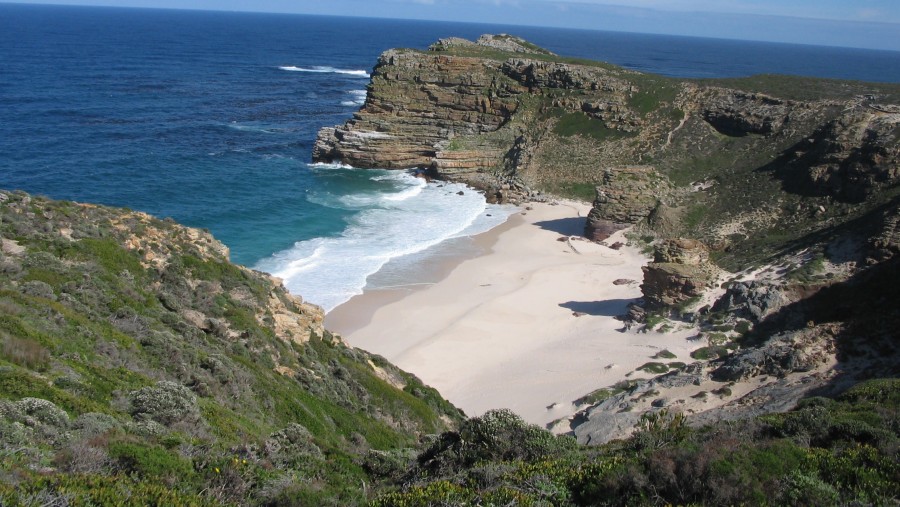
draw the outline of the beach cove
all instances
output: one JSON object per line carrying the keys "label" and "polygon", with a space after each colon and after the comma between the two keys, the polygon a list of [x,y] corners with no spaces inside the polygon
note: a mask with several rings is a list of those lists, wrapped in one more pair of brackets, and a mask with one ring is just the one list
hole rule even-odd
{"label": "beach cove", "polygon": [[411,289],[367,290],[327,314],[326,327],[342,335],[350,345],[375,353],[421,378],[472,417],[494,408],[509,408],[530,422],[544,425],[576,413],[575,399],[626,378],[641,378],[647,376],[634,370],[664,348],[685,359],[694,346],[685,339],[690,331],[663,333],[626,330],[616,316],[625,313],[628,304],[640,297],[641,267],[650,260],[636,248],[627,245],[615,250],[607,245],[627,242],[623,230],[600,245],[581,238],[589,205],[572,201],[556,203],[532,203],[511,216],[507,223],[473,238],[484,253],[473,258],[459,258],[456,265],[443,265],[446,276],[434,284]]}

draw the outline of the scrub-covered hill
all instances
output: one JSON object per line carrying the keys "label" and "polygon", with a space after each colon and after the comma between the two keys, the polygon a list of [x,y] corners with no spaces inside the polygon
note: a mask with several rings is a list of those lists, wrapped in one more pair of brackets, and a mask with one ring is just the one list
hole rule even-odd
{"label": "scrub-covered hill", "polygon": [[123,501],[136,505],[229,502],[239,504],[351,504],[364,502],[368,496],[366,463],[417,444],[422,436],[454,427],[463,415],[420,381],[378,357],[349,347],[322,327],[322,310],[289,294],[277,279],[230,263],[226,248],[205,232],[127,210],[43,199],[20,193],[0,192],[0,494],[0,498],[30,504],[107,504]]}

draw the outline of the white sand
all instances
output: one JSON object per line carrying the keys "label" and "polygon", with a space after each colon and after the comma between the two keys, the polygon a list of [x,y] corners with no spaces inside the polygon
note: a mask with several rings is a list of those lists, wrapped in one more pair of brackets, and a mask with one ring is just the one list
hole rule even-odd
{"label": "white sand", "polygon": [[[668,361],[690,362],[689,351],[697,346],[684,339],[693,330],[670,334],[626,332],[615,316],[625,312],[627,304],[640,296],[641,267],[649,260],[630,246],[617,250],[573,237],[570,242],[557,240],[565,235],[580,236],[589,206],[577,202],[557,205],[540,204],[511,218],[511,223],[478,239],[492,245],[488,254],[462,261],[442,281],[423,289],[387,297],[374,291],[357,297],[329,314],[328,327],[343,335],[348,344],[385,356],[389,361],[415,374],[472,417],[493,408],[510,408],[532,423],[545,424],[576,412],[572,401],[596,389],[616,383],[665,347],[679,357]],[[615,279],[635,280],[635,284],[613,285]],[[621,233],[606,242],[625,241]],[[359,315],[372,316],[360,323]]]}

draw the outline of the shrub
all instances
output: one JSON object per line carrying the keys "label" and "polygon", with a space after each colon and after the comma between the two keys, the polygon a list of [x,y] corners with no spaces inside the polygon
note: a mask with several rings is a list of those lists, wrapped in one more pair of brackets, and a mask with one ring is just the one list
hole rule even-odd
{"label": "shrub", "polygon": [[285,428],[271,435],[264,443],[264,451],[273,464],[281,468],[298,468],[305,464],[312,458],[321,458],[322,452],[314,442],[311,433],[303,426],[297,423],[291,423]]}
{"label": "shrub", "polygon": [[576,446],[575,440],[567,436],[558,437],[538,426],[526,423],[522,418],[507,409],[487,411],[483,416],[471,418],[462,424],[458,433],[454,432],[444,433],[424,452],[418,458],[420,466],[430,470],[461,470],[481,461],[496,460],[516,460],[531,461],[550,458],[563,455],[573,450]]}
{"label": "shrub", "polygon": [[657,353],[652,357],[655,359],[673,359],[677,357],[677,355],[666,349],[664,349]]}
{"label": "shrub", "polygon": [[138,420],[153,420],[164,425],[170,425],[180,421],[191,421],[199,418],[196,396],[186,387],[177,383],[168,381],[161,381],[154,387],[146,387],[133,392],[129,396],[131,415]]}
{"label": "shrub", "polygon": [[119,441],[110,443],[108,450],[110,456],[121,470],[127,473],[135,473],[144,477],[165,479],[169,482],[188,479],[195,474],[191,463],[176,454],[161,447],[131,442]]}
{"label": "shrub", "polygon": [[635,427],[636,431],[632,439],[632,446],[638,449],[659,449],[680,442],[686,438],[690,431],[687,426],[684,414],[677,412],[672,413],[665,409],[655,412],[647,412],[643,414]]}
{"label": "shrub", "polygon": [[56,301],[57,298],[52,287],[46,282],[38,280],[32,280],[24,283],[21,288],[22,292],[27,295]]}
{"label": "shrub", "polygon": [[667,365],[658,362],[648,362],[638,367],[637,370],[641,370],[647,372],[647,373],[658,374],[666,373],[669,369]]}
{"label": "shrub", "polygon": [[408,469],[412,463],[413,459],[409,449],[402,449],[387,451],[376,450],[372,449],[367,452],[364,458],[363,464],[363,468],[371,475],[378,478],[385,478],[396,479],[402,476]]}
{"label": "shrub", "polygon": [[92,412],[79,415],[72,423],[73,429],[77,430],[82,438],[93,438],[122,428],[118,420],[107,414]]}
{"label": "shrub", "polygon": [[23,367],[34,370],[42,371],[46,369],[49,363],[50,355],[49,351],[37,342],[32,340],[13,337],[5,336],[2,347],[2,356],[9,361]]}
{"label": "shrub", "polygon": [[835,505],[839,503],[840,496],[835,488],[813,475],[807,475],[798,470],[794,470],[782,483],[781,501],[787,504],[797,506],[808,506],[812,507],[828,505]]}
{"label": "shrub", "polygon": [[11,420],[21,422],[29,426],[47,425],[55,428],[66,429],[69,427],[69,418],[67,413],[53,403],[45,399],[28,397],[12,403],[5,403],[0,406],[0,414]]}

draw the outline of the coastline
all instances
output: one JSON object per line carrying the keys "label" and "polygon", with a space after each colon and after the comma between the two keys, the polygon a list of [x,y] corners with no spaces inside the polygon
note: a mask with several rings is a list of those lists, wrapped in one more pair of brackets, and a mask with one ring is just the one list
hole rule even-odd
{"label": "coastline", "polygon": [[[694,346],[684,340],[689,330],[665,333],[626,331],[615,316],[624,313],[628,304],[640,297],[641,268],[648,260],[639,250],[626,246],[618,250],[580,239],[589,204],[563,201],[558,205],[535,203],[513,215],[504,224],[473,238],[483,253],[438,262],[441,277],[436,283],[396,289],[367,291],[331,311],[326,318],[327,327],[342,335],[349,344],[380,355],[423,380],[472,417],[494,408],[509,408],[530,422],[543,425],[573,415],[579,408],[574,401],[594,390],[627,378],[644,378],[644,373],[633,371],[665,347],[683,360]],[[606,242],[626,241],[622,230]],[[622,278],[632,282],[613,284]]]}
{"label": "coastline", "polygon": [[[326,313],[325,327],[345,337],[371,323],[372,316],[380,308],[398,301],[428,288],[446,279],[454,269],[464,262],[489,254],[502,233],[518,225],[522,219],[520,210],[511,214],[505,222],[487,231],[468,237],[451,239],[447,242],[466,241],[471,243],[448,255],[424,255],[417,263],[418,269],[428,272],[432,281],[416,282],[400,286],[365,288],[362,294],[357,295]],[[447,248],[448,245],[442,244],[431,247],[437,249]]]}

